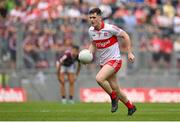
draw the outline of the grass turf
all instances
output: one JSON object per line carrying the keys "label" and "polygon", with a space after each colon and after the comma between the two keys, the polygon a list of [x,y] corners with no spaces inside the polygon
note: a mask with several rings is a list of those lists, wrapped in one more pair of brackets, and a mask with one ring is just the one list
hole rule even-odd
{"label": "grass turf", "polygon": [[66,105],[56,102],[29,102],[25,103],[0,103],[0,121],[4,121],[8,120],[10,121],[14,120],[23,121],[40,121],[47,120],[51,121],[55,120],[60,121],[67,121],[65,120],[73,121],[77,120],[78,121],[121,121],[119,120],[128,121],[135,121],[144,120],[152,121],[154,120],[159,121],[163,120],[164,121],[169,121],[173,120],[177,121],[180,120],[180,103],[163,104],[159,103],[137,103],[136,105],[138,110],[137,111],[133,116],[127,116],[127,110],[125,106],[121,104],[119,104],[119,108],[117,112],[115,113],[111,113],[110,110],[110,103],[84,103],[68,104],[64,104]]}

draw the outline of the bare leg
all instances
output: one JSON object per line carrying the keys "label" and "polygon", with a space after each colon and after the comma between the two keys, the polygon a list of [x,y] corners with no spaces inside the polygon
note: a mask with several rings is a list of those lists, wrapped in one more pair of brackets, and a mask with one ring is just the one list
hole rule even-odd
{"label": "bare leg", "polygon": [[113,90],[116,91],[118,97],[124,104],[124,106],[125,104],[128,109],[128,115],[132,115],[136,110],[136,109],[133,104],[129,101],[127,97],[120,89],[116,79],[116,75],[114,73],[111,77],[110,76],[108,80]]}
{"label": "bare leg", "polygon": [[114,70],[111,66],[107,65],[106,65],[104,66],[103,66],[101,70],[100,70],[96,76],[96,80],[99,85],[110,95],[111,95],[112,91],[113,91],[108,81],[107,82],[108,77],[109,77],[113,74]]}
{"label": "bare leg", "polygon": [[66,96],[65,89],[65,80],[64,76],[65,74],[64,73],[60,73],[59,76],[60,87],[60,91],[62,98],[64,96],[65,97]]}
{"label": "bare leg", "polygon": [[118,83],[117,82],[116,78],[116,74],[113,74],[112,76],[108,78],[108,81],[111,87],[117,94],[117,95],[119,98],[123,103],[127,103],[128,101],[127,96],[121,91]]}
{"label": "bare leg", "polygon": [[119,100],[115,91],[114,92],[110,85],[108,81],[107,80],[114,72],[114,68],[108,65],[105,65],[98,73],[96,77],[96,80],[101,87],[110,95],[111,99],[111,111],[112,113],[117,111],[118,107],[118,102]]}
{"label": "bare leg", "polygon": [[69,95],[73,97],[74,95],[74,86],[75,78],[75,74],[73,73],[68,73],[67,76],[68,76],[69,84]]}

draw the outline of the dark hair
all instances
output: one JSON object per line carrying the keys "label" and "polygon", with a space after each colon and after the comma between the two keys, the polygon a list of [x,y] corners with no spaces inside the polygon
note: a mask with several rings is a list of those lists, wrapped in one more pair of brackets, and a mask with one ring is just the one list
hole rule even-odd
{"label": "dark hair", "polygon": [[0,7],[0,17],[1,15],[4,19],[7,15],[7,13],[8,13],[6,8],[4,8]]}
{"label": "dark hair", "polygon": [[101,15],[102,13],[100,9],[98,8],[92,8],[89,12],[89,14],[93,14],[96,13],[97,15]]}
{"label": "dark hair", "polygon": [[73,48],[77,50],[79,50],[79,46],[75,45],[72,45],[72,49]]}

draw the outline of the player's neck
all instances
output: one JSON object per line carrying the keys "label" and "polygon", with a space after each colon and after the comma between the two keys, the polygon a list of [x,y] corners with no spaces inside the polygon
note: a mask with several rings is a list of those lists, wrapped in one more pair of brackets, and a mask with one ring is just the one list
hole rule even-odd
{"label": "player's neck", "polygon": [[95,28],[95,30],[102,30],[100,29],[104,28],[104,22],[103,21],[99,22],[99,23]]}
{"label": "player's neck", "polygon": [[101,23],[99,23],[96,27],[95,29],[98,30],[102,29],[101,28]]}

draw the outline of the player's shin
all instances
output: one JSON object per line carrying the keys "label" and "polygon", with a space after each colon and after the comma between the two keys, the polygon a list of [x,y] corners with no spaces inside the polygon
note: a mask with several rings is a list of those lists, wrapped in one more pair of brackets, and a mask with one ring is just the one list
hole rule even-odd
{"label": "player's shin", "polygon": [[129,100],[128,99],[126,95],[121,91],[120,91],[118,92],[117,93],[117,94],[119,98],[124,104],[128,109],[130,109],[134,107],[133,103]]}
{"label": "player's shin", "polygon": [[104,80],[106,81],[100,82],[97,83],[110,95],[111,101],[111,112],[113,113],[117,111],[118,107],[118,100],[119,100],[115,91],[113,91],[108,81]]}
{"label": "player's shin", "polygon": [[104,80],[106,81],[97,81],[97,82],[104,90],[104,91],[110,95],[111,95],[112,91],[113,91],[112,88],[111,88],[109,83],[107,82],[109,81]]}

